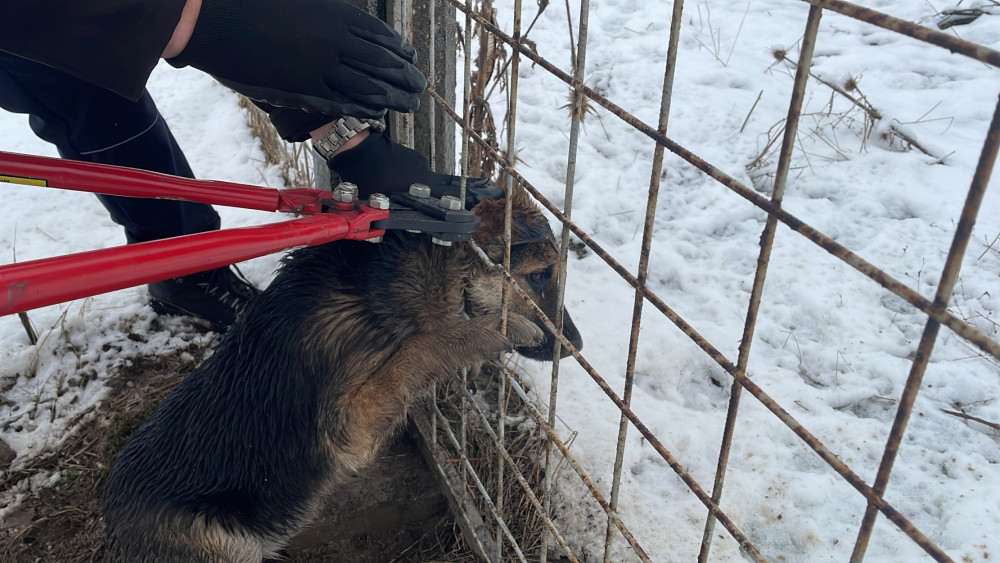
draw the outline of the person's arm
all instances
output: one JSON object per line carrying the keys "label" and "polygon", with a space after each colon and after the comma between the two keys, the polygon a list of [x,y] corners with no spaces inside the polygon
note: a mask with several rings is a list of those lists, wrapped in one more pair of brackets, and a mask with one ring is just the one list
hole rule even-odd
{"label": "person's arm", "polygon": [[132,99],[138,99],[149,75],[158,62],[180,19],[187,0],[6,0],[2,8],[3,28],[0,32],[0,50],[47,65]]}
{"label": "person's arm", "polygon": [[[165,59],[175,57],[181,53],[187,45],[193,33],[201,8],[201,0],[187,0],[184,9],[172,35],[162,54]],[[364,130],[344,142],[331,156],[335,155],[355,147],[369,135],[370,131]],[[334,127],[336,120],[332,120],[308,132],[310,138],[314,141],[321,139]],[[307,120],[301,124],[299,128],[311,126],[326,119],[317,119],[319,116],[303,116]],[[273,112],[274,106],[261,108]]]}
{"label": "person's arm", "polygon": [[[305,112],[297,108],[279,107],[257,100],[256,105],[267,112],[279,135],[286,140],[295,142],[311,140],[328,165],[342,180],[351,181],[358,185],[363,198],[376,191],[384,192],[405,191],[411,183],[420,182],[430,186],[435,196],[458,194],[460,178],[432,172],[426,159],[417,152],[391,141],[381,130],[384,126],[384,121],[379,128],[362,130],[344,140],[340,135],[334,135],[335,151],[322,150],[315,144],[336,126],[345,122],[344,118]],[[176,57],[184,51],[191,39],[201,10],[202,0],[187,0],[187,4],[172,36],[163,53],[164,58]],[[501,197],[503,190],[487,189],[487,178],[470,178],[467,183],[472,190],[467,197],[470,207],[483,198]]]}
{"label": "person's arm", "polygon": [[191,66],[210,74],[222,83],[254,100],[280,107],[302,109],[309,113],[364,118],[379,118],[389,109],[408,112],[419,108],[418,94],[426,87],[426,80],[414,65],[416,54],[412,46],[384,22],[340,0],[202,0],[185,46],[179,48],[188,32],[186,22],[178,26],[175,40],[170,41],[167,61],[174,66]]}
{"label": "person's arm", "polygon": [[408,112],[419,107],[418,95],[427,83],[415,64],[415,50],[387,24],[340,0],[8,0],[3,9],[4,28],[0,34],[0,50],[45,64],[133,99],[138,98],[153,68],[162,55],[175,67],[191,66],[212,75],[223,84],[257,101],[329,116],[380,117],[389,109]]}
{"label": "person's arm", "polygon": [[166,59],[175,57],[181,53],[187,45],[194,31],[200,13],[202,2],[201,0],[187,0],[179,20],[176,25],[170,40],[165,47],[162,53],[162,58]]}

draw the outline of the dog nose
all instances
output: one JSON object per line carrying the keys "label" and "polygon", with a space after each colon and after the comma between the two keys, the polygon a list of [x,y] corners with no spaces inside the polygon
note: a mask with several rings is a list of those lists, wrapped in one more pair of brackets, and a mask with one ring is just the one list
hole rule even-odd
{"label": "dog nose", "polygon": [[[578,351],[583,349],[583,342],[582,337],[578,330],[569,313],[570,312],[564,310],[563,317],[563,324],[562,333]],[[560,357],[564,358],[572,354],[566,346],[562,346],[562,349]]]}

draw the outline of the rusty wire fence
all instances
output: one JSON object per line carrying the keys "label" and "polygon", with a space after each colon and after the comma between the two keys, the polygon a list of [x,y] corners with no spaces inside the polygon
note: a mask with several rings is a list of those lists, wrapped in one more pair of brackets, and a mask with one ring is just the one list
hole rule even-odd
{"label": "rusty wire fence", "polygon": [[[475,119],[476,101],[467,97],[458,109],[432,87],[433,112],[443,112],[461,128],[461,169],[469,171],[469,152],[475,150],[495,162],[507,189],[518,183],[561,222],[561,264],[558,281],[560,303],[565,289],[567,252],[572,232],[635,290],[624,389],[613,389],[577,349],[571,353],[621,415],[610,494],[606,496],[555,430],[558,413],[559,362],[553,362],[549,401],[540,406],[528,397],[517,374],[503,368],[495,416],[482,407],[464,379],[458,387],[464,411],[457,424],[436,407],[432,408],[430,442],[440,473],[461,496],[453,505],[461,518],[466,537],[479,556],[491,560],[543,560],[550,556],[578,560],[553,516],[548,491],[556,464],[571,468],[607,515],[606,534],[593,540],[603,542],[607,561],[611,541],[623,537],[638,560],[651,560],[617,512],[626,434],[638,431],[705,507],[706,515],[699,559],[708,561],[717,524],[738,543],[744,556],[764,561],[761,550],[720,506],[736,422],[744,392],[749,393],[866,500],[867,508],[854,541],[853,562],[862,560],[880,513],[935,560],[949,560],[948,554],[883,497],[939,331],[943,326],[992,358],[1000,359],[1000,343],[947,310],[1000,144],[1000,104],[994,113],[933,301],[781,208],[821,18],[827,10],[916,40],[994,66],[1000,66],[1000,52],[841,0],[787,0],[809,5],[770,199],[686,149],[667,135],[684,1],[673,1],[658,123],[647,124],[584,84],[587,67],[589,0],[580,0],[572,76],[540,56],[523,40],[521,0],[515,0],[513,14],[499,14],[496,21],[471,0],[429,0],[422,7],[430,11],[430,38],[452,31],[435,29],[435,10],[456,12],[466,55],[474,54],[472,30],[477,29],[510,52],[503,69],[510,102],[505,127],[507,153],[501,153],[495,142],[470,125]],[[866,482],[756,383],[747,368],[769,260],[779,223],[799,234],[926,315],[926,321],[873,484]],[[571,104],[596,103],[650,139],[653,158],[638,270],[629,271],[571,219],[580,121],[572,120],[563,208],[553,204],[517,171],[514,151],[519,67],[524,59],[563,81],[571,91]],[[737,358],[727,357],[646,286],[649,257],[665,150],[671,152],[767,214]],[[644,303],[652,305],[733,378],[714,483],[697,482],[631,408],[639,330]],[[542,487],[535,486],[508,450],[505,434],[506,396],[518,395],[546,438]],[[540,543],[523,545],[523,531],[514,531],[504,504],[504,487],[521,487],[540,528]],[[477,471],[467,447],[468,426],[481,426],[496,450],[488,479]],[[560,332],[562,309],[554,320],[534,308],[565,347],[573,346]],[[505,271],[508,283],[504,298],[528,298]],[[465,56],[464,90],[470,92],[472,56]],[[506,34],[494,23],[504,17],[512,21],[512,33]]]}

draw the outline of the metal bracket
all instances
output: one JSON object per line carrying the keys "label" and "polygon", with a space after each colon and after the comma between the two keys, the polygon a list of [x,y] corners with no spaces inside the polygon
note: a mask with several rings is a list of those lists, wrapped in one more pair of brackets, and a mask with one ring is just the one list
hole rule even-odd
{"label": "metal bracket", "polygon": [[373,221],[370,226],[375,229],[417,231],[428,234],[442,241],[452,242],[469,241],[479,225],[480,219],[473,212],[463,209],[454,210],[441,207],[440,199],[433,197],[419,198],[403,192],[397,192],[389,195],[392,205],[389,217]]}

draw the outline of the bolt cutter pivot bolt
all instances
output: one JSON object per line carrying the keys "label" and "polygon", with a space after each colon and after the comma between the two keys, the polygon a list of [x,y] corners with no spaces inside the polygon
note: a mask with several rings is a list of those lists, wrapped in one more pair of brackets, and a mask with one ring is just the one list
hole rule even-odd
{"label": "bolt cutter pivot bolt", "polygon": [[378,209],[390,209],[390,201],[389,197],[384,194],[380,193],[374,193],[369,196],[368,205],[373,208]]}
{"label": "bolt cutter pivot bolt", "polygon": [[346,203],[352,203],[358,195],[358,188],[355,184],[348,182],[340,182],[335,188],[333,192],[333,199],[336,201]]}

